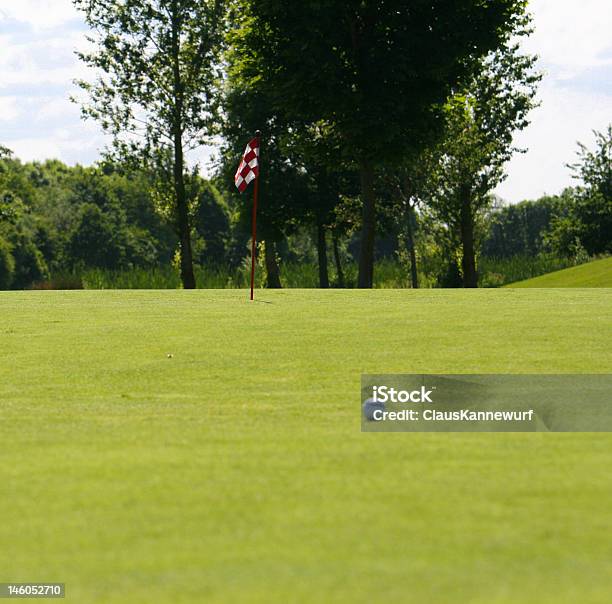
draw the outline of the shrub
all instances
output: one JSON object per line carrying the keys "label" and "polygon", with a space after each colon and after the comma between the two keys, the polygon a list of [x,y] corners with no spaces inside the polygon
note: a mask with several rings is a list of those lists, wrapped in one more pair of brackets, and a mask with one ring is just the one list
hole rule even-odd
{"label": "shrub", "polygon": [[15,263],[8,242],[1,238],[0,239],[0,290],[6,290],[11,286],[13,279],[15,267]]}
{"label": "shrub", "polygon": [[28,234],[21,232],[15,232],[12,238],[12,254],[15,261],[15,272],[11,286],[15,289],[23,289],[29,287],[33,283],[45,280],[49,278],[49,272],[46,263],[42,254]]}

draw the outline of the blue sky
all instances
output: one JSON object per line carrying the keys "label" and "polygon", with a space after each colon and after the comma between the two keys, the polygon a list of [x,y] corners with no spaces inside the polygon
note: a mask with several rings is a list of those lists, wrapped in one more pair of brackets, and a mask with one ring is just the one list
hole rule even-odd
{"label": "blue sky", "polygon": [[[532,0],[531,7],[535,20],[535,32],[525,47],[540,56],[540,68],[546,73],[538,94],[542,105],[532,113],[532,124],[516,137],[517,144],[529,149],[528,153],[516,156],[508,165],[508,178],[498,189],[498,194],[511,202],[559,191],[573,182],[565,163],[573,160],[578,139],[588,144],[592,141],[591,129],[603,130],[612,120],[612,6],[609,0]],[[88,75],[73,53],[76,48],[86,48],[86,28],[70,0],[0,0],[0,143],[11,148],[23,161],[56,157],[68,163],[90,164],[98,158],[100,150],[107,142],[95,123],[81,121],[78,108],[69,101],[70,94],[76,92],[71,81]],[[204,150],[192,160],[201,162],[205,172],[211,150]]]}

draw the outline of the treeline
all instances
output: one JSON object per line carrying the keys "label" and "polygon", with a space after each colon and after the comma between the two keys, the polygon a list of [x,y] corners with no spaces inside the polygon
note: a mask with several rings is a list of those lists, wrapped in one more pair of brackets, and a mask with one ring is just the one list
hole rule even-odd
{"label": "treeline", "polygon": [[[153,175],[105,162],[95,167],[70,167],[56,160],[23,164],[5,149],[0,156],[0,288],[25,288],[67,275],[76,275],[88,268],[116,270],[129,270],[140,267],[170,266],[174,262],[178,244],[178,230],[152,185]],[[232,218],[227,205],[215,186],[193,173],[188,180],[194,256],[198,263],[222,264],[232,259]]]}
{"label": "treeline", "polygon": [[[0,288],[73,287],[89,286],[156,287],[177,286],[171,275],[173,265],[178,274],[178,227],[155,194],[152,175],[107,163],[91,168],[70,167],[58,161],[23,163],[4,150],[0,163]],[[481,286],[494,286],[586,260],[591,256],[611,252],[610,203],[604,204],[600,195],[590,196],[585,188],[571,188],[558,195],[508,206],[492,206],[478,221],[476,247],[479,251]],[[359,243],[358,212],[358,194],[342,203],[344,214],[335,218],[334,229],[322,228],[315,220],[296,224],[275,244],[273,254],[264,252],[269,243],[262,243],[260,281],[263,285],[356,287]],[[223,181],[210,182],[193,173],[189,178],[191,236],[197,275],[202,286],[242,286],[246,284],[249,229],[243,218],[243,202],[237,195],[222,195]],[[448,248],[439,234],[447,228],[423,210],[410,214],[410,224],[387,211],[378,216],[382,228],[374,249],[379,268],[379,283],[388,286],[419,285],[426,287],[461,287],[462,279],[459,258],[448,254]]]}
{"label": "treeline", "polygon": [[[319,285],[373,287],[375,260],[392,257],[404,266],[413,287],[433,285],[475,287],[486,282],[479,267],[482,252],[495,256],[550,252],[572,258],[609,251],[610,179],[610,131],[598,135],[595,151],[581,147],[579,162],[574,168],[583,185],[564,194],[550,208],[531,211],[528,226],[511,210],[496,210],[493,192],[505,176],[504,166],[517,150],[513,135],[527,126],[540,78],[534,56],[523,53],[517,41],[531,33],[524,0],[412,3],[376,0],[281,3],[276,0],[103,0],[74,0],[91,29],[92,49],[79,57],[100,76],[94,81],[81,81],[78,102],[85,118],[96,120],[114,141],[101,164],[93,168],[67,168],[55,162],[22,165],[5,152],[2,160],[2,260],[7,283],[20,288],[62,271],[77,272],[91,266],[111,270],[173,264],[185,288],[195,287],[198,265],[239,267],[247,255],[251,194],[239,195],[232,180],[245,144],[257,129],[262,132],[259,230],[262,242],[260,254],[268,287],[282,287],[280,261],[304,261],[315,251]],[[209,183],[188,167],[185,154],[214,139],[221,141],[214,175]],[[357,267],[354,281],[342,266],[355,260]]]}

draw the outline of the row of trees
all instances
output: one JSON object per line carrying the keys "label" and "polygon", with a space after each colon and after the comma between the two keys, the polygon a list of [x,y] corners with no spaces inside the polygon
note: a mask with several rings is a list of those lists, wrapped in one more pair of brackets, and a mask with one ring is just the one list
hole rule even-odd
{"label": "row of trees", "polygon": [[[133,170],[128,166],[106,163],[91,168],[69,167],[56,160],[23,164],[3,148],[0,157],[0,289],[27,287],[55,276],[78,273],[87,268],[122,269],[167,265],[173,262],[178,242],[178,233],[165,212],[166,206],[155,193],[155,175]],[[215,186],[191,173],[185,181],[192,202],[190,206],[191,237],[196,263],[225,263],[233,254],[230,210]]]}
{"label": "row of trees", "polygon": [[[4,149],[0,161],[0,289],[28,287],[39,282],[53,281],[44,287],[78,286],[80,274],[91,268],[127,271],[140,267],[151,268],[178,264],[178,231],[165,201],[156,195],[155,174],[132,170],[129,165],[105,163],[93,168],[69,167],[55,160],[23,164]],[[612,209],[609,194],[610,179],[609,162],[600,162],[609,151],[612,132],[598,137],[600,143],[594,152],[584,148],[577,170],[589,184],[564,190],[563,194],[503,207],[498,203],[479,214],[474,233],[475,247],[481,251],[486,268],[480,277],[485,284],[505,282],[504,274],[490,268],[516,256],[535,258],[543,254],[546,259],[540,266],[548,266],[553,257],[565,263],[612,252]],[[404,193],[409,185],[394,173],[380,191],[381,209],[377,216],[382,232],[376,243],[376,256],[394,259],[411,278],[412,285],[455,287],[462,285],[461,256],[453,252],[450,230],[425,206],[415,211],[413,198]],[[296,223],[272,253],[263,253],[268,262],[266,273],[269,285],[280,285],[277,261],[310,265],[318,262],[320,287],[330,286],[330,273],[339,287],[356,285],[352,267],[359,254],[359,197],[342,197],[343,217],[336,217],[332,232],[320,225],[330,218],[314,212],[308,223]],[[240,270],[248,250],[249,224],[244,220],[243,199],[219,193],[224,181],[208,182],[191,172],[186,179],[194,263],[231,275]],[[327,244],[331,244],[331,258],[327,258]],[[328,272],[328,261],[334,265],[333,273]],[[413,173],[411,182],[419,182]]]}
{"label": "row of trees", "polygon": [[[247,137],[257,129],[264,131],[262,226],[269,260],[273,261],[275,244],[299,224],[316,222],[322,244],[325,230],[347,230],[355,219],[352,202],[358,192],[360,211],[359,287],[372,287],[376,230],[386,202],[399,209],[410,225],[412,211],[425,200],[461,247],[464,285],[477,286],[474,232],[477,215],[504,174],[501,168],[512,152],[512,132],[525,127],[539,76],[533,72],[533,58],[521,54],[514,40],[529,33],[525,0],[496,0],[463,2],[379,0],[280,3],[275,0],[75,0],[91,28],[94,50],[79,56],[100,75],[94,82],[81,82],[83,115],[96,119],[115,139],[114,151],[124,160],[136,161],[158,175],[157,185],[172,211],[179,235],[181,276],[185,288],[195,287],[186,184],[185,152],[221,132],[224,142],[220,170],[228,182]],[[413,175],[426,173],[426,185]],[[324,260],[327,251],[319,247],[319,259]]]}
{"label": "row of trees", "polygon": [[[43,176],[57,188],[42,187],[30,173],[68,170],[55,163],[24,167],[4,152],[4,170],[13,201],[5,204],[5,258],[19,256],[15,224],[29,233],[51,231],[56,251],[45,250],[38,235],[29,238],[48,267],[100,266],[119,267],[177,261],[184,287],[195,287],[193,263],[237,263],[245,253],[251,197],[237,195],[232,177],[246,141],[257,128],[263,131],[260,226],[269,286],[280,287],[276,253],[287,249],[286,240],[305,230],[314,232],[321,288],[329,285],[327,244],[330,240],[339,283],[343,281],[340,253],[346,245],[359,261],[358,286],[372,287],[375,254],[392,251],[407,259],[414,288],[419,284],[417,256],[433,244],[442,254],[449,277],[439,282],[474,287],[478,284],[477,257],[482,243],[499,251],[500,245],[485,241],[494,203],[491,192],[504,177],[504,165],[514,152],[513,134],[526,126],[540,76],[534,69],[534,57],[521,53],[518,41],[530,33],[524,0],[406,2],[357,0],[282,4],[273,0],[74,0],[91,28],[92,51],[79,55],[96,73],[96,80],[79,82],[83,117],[96,119],[115,141],[97,168],[69,170],[70,177]],[[609,146],[603,155],[583,149],[579,172],[585,186],[569,194],[573,209],[549,212],[545,230],[546,246],[569,254],[579,243],[599,253],[607,230],[605,219],[598,240],[591,226],[610,214],[610,189],[602,188],[600,175],[610,166]],[[222,140],[213,187],[187,166],[187,152],[210,142],[214,136]],[[598,138],[598,150],[609,145],[609,131]],[[497,225],[498,240],[512,237]],[[49,202],[60,187],[59,202]],[[34,185],[35,193],[29,192],[23,181]]]}

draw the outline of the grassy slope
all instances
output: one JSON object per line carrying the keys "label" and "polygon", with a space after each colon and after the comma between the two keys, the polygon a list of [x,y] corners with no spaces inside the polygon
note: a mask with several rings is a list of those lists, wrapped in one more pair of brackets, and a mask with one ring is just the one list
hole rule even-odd
{"label": "grassy slope", "polygon": [[610,599],[611,434],[361,434],[358,399],[360,372],[607,372],[611,365],[612,290],[330,291],[259,292],[259,301],[249,305],[244,291],[86,292],[0,293],[0,518],[0,581],[65,580],[70,603],[231,602],[333,602],[608,603]]}
{"label": "grassy slope", "polygon": [[612,288],[612,257],[611,257],[543,275],[535,278],[511,284],[505,287],[516,288],[563,288],[567,287],[578,288]]}

